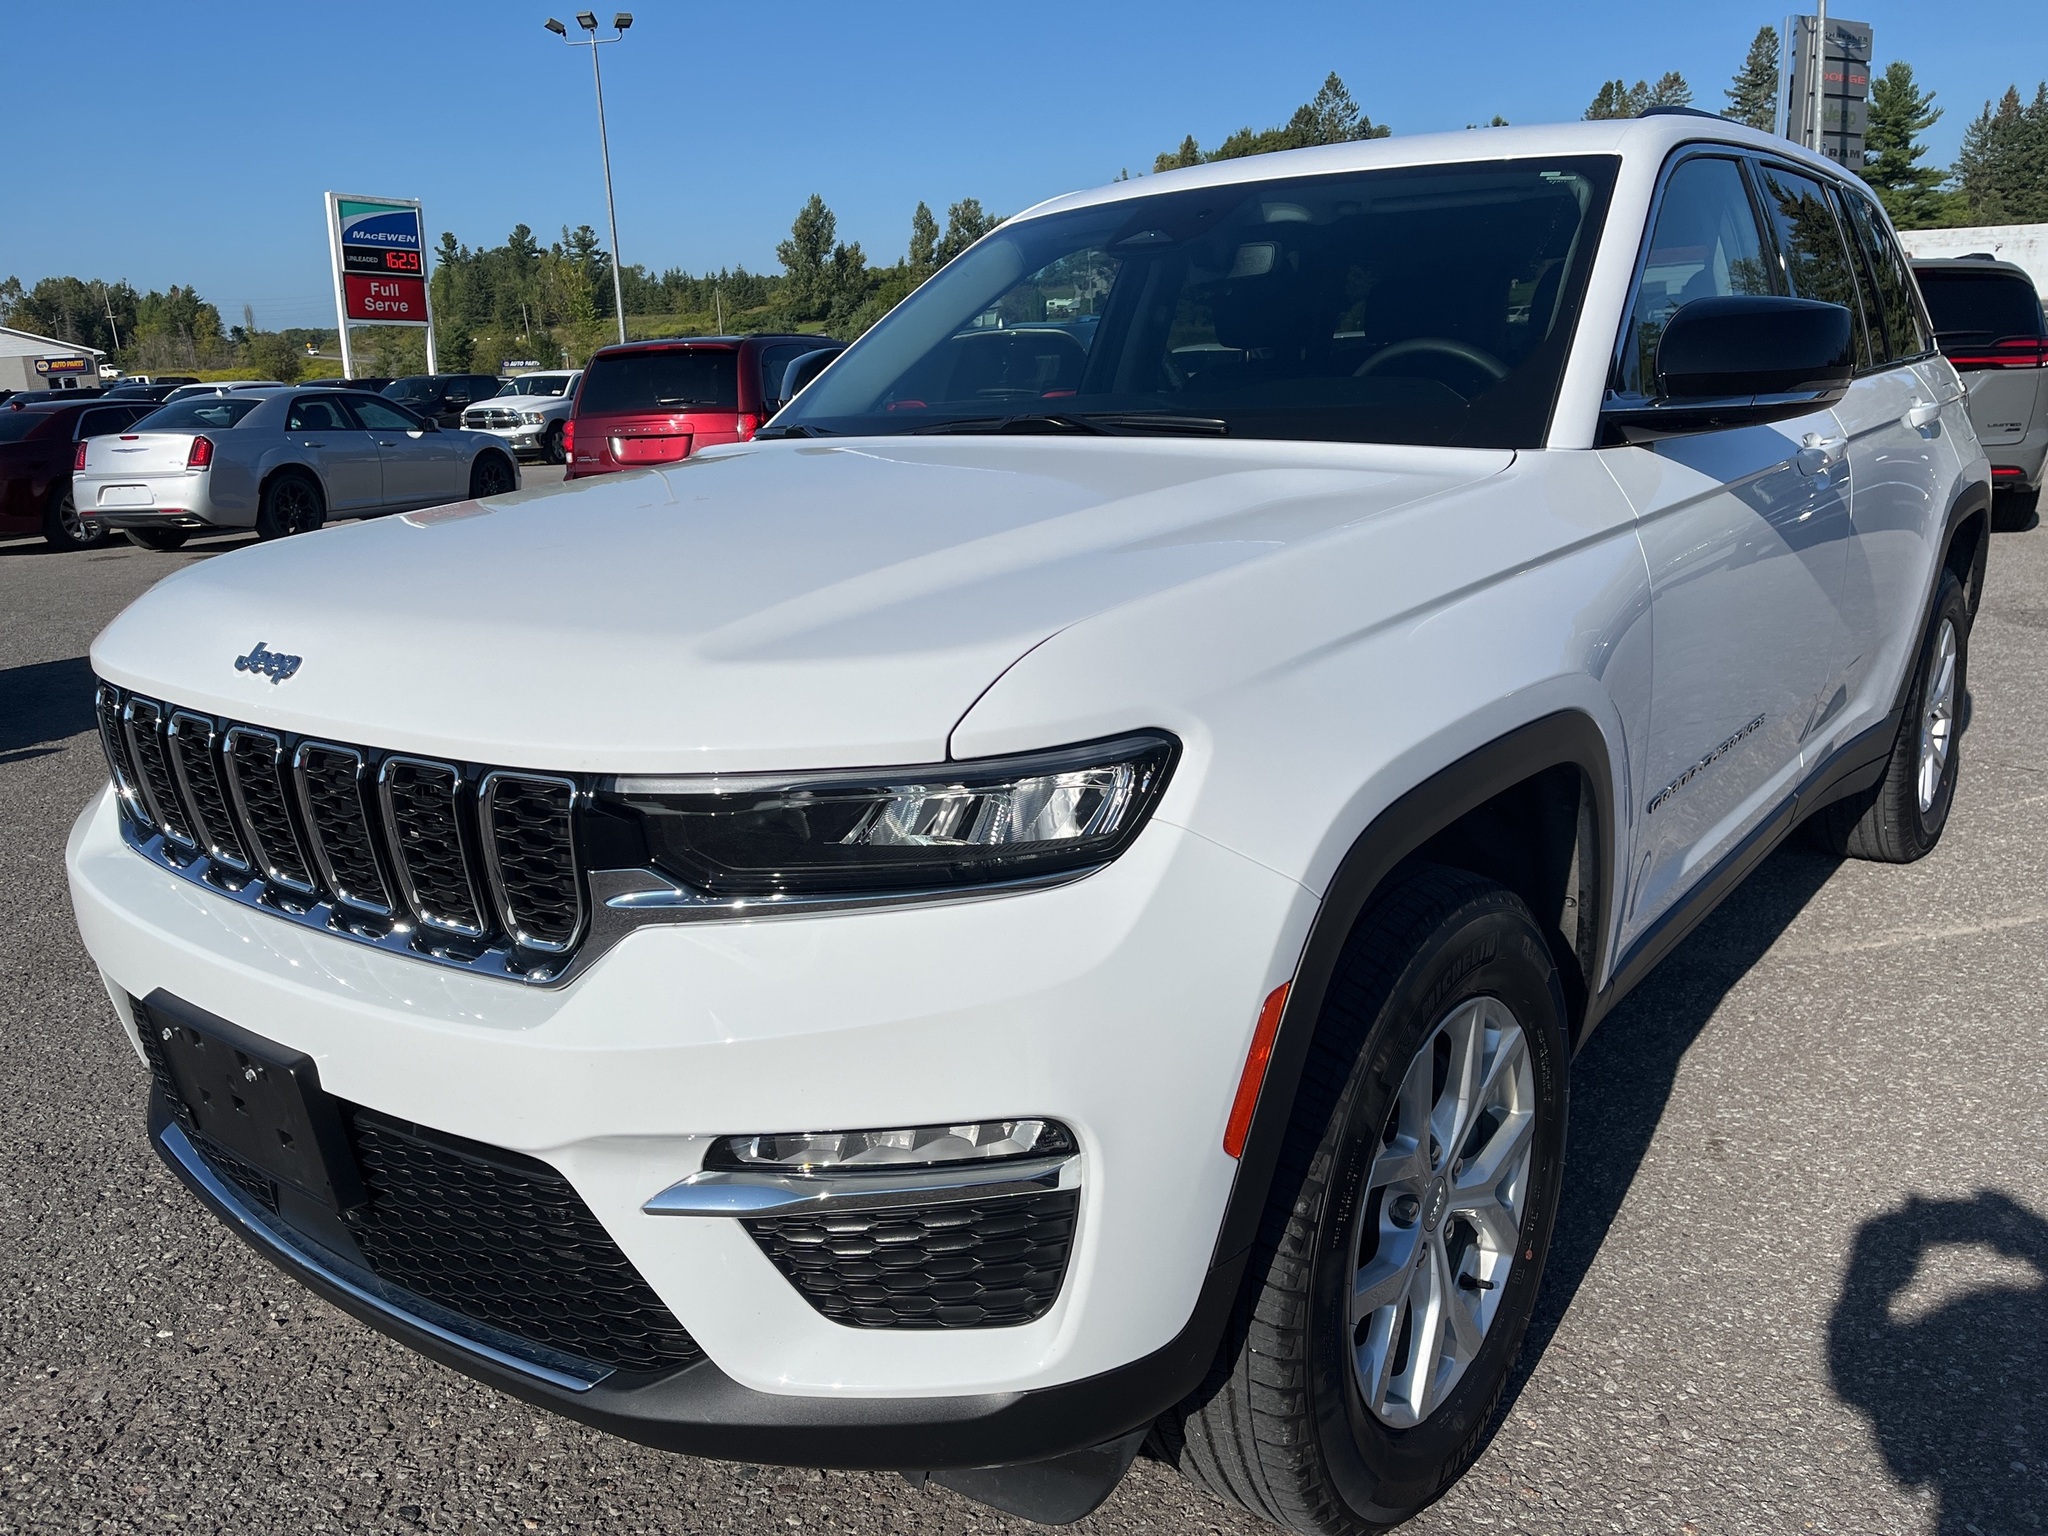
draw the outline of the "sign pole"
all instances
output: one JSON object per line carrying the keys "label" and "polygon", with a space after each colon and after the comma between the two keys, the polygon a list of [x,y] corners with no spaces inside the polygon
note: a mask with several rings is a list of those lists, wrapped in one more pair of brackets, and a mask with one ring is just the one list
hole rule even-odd
{"label": "sign pole", "polygon": [[421,256],[422,290],[427,322],[425,336],[426,371],[431,375],[439,373],[431,294],[431,273],[428,266],[423,211],[419,215]]}
{"label": "sign pole", "polygon": [[331,263],[338,327],[338,335],[344,378],[355,377],[350,345],[341,249],[337,194],[329,192],[325,195],[326,219],[330,242]]}

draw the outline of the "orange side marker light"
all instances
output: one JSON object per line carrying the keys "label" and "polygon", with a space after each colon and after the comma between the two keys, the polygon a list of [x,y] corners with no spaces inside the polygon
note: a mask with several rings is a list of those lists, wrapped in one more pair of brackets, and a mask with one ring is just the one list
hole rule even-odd
{"label": "orange side marker light", "polygon": [[1269,994],[1262,1006],[1223,1137],[1223,1150],[1233,1159],[1241,1158],[1249,1132],[1253,1115],[1268,1066],[1289,986],[1284,983]]}

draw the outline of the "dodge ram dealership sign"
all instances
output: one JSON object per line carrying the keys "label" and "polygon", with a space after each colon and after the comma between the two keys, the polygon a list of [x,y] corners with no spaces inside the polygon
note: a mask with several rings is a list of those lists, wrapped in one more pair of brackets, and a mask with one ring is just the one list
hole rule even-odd
{"label": "dodge ram dealership sign", "polygon": [[345,371],[354,372],[348,332],[352,323],[418,326],[426,328],[428,372],[436,370],[426,268],[423,218],[418,200],[364,197],[329,192],[326,196],[327,220]]}

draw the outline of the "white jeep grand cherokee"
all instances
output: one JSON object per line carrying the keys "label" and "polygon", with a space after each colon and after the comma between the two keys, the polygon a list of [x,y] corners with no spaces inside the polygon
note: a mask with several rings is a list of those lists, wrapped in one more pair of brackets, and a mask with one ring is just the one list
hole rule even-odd
{"label": "white jeep grand cherokee", "polygon": [[1988,470],[1883,213],[1831,164],[1722,121],[1671,113],[1638,121],[1382,141],[1238,160],[1057,199],[1001,226],[876,326],[752,443],[559,491],[497,497],[239,552],[165,580],[92,647],[112,785],[79,819],[67,852],[80,929],[154,1081],[149,1126],[159,1151],[210,1211],[335,1304],[486,1382],[651,1445],[747,1461],[913,1469],[1033,1519],[1073,1519],[1104,1497],[1144,1440],[1214,1492],[1300,1531],[1364,1532],[1425,1505],[1472,1457],[1530,1317],[1559,1200],[1570,1056],[1601,1017],[1796,825],[1871,859],[1913,860],[1939,839],[1955,784],[1970,618],[1985,563]]}

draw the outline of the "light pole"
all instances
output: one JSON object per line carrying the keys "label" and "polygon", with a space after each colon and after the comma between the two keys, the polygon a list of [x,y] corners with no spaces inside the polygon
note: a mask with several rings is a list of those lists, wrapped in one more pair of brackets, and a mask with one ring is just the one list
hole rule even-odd
{"label": "light pole", "polygon": [[584,39],[569,39],[566,27],[557,19],[549,17],[543,26],[572,46],[586,46],[590,48],[597,104],[611,246],[615,308],[619,342],[627,341],[618,243],[599,61],[597,47],[601,44],[618,42],[632,25],[632,13],[618,11],[613,18],[614,36],[606,39],[598,36],[599,23],[593,11],[577,13],[577,24],[588,36]]}

